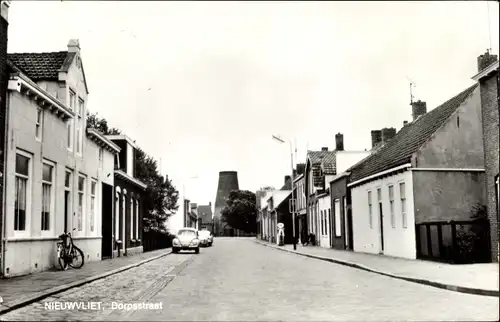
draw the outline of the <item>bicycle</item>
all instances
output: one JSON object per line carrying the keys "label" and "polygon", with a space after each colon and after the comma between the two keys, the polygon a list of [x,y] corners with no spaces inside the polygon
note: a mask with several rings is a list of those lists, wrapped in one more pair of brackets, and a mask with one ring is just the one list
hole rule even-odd
{"label": "bicycle", "polygon": [[[68,266],[77,269],[81,268],[84,264],[84,256],[83,251],[74,245],[71,233],[65,232],[57,237],[62,240],[57,243],[57,255],[60,266],[62,270],[67,270]],[[81,258],[81,263],[77,262],[78,258]]]}

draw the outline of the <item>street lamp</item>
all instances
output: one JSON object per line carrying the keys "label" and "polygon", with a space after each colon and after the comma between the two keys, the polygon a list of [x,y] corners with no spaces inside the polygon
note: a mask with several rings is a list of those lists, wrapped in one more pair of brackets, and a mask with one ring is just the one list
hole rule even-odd
{"label": "street lamp", "polygon": [[[186,202],[185,193],[185,184],[184,180],[182,185],[183,189],[183,200],[184,218],[184,227],[188,226],[187,225],[187,219],[188,213],[186,207],[186,205],[185,200]],[[196,175],[194,176],[189,177],[186,179],[198,179],[198,175]],[[198,219],[197,221],[197,226],[198,224]]]}
{"label": "street lamp", "polygon": [[[295,209],[296,203],[294,197],[294,180],[295,178],[294,175],[293,156],[292,141],[288,140],[290,145],[291,165],[291,187],[292,193],[291,197],[292,201],[292,224],[293,234],[292,232],[293,240],[293,249],[295,250],[297,249],[295,231]],[[272,138],[277,141],[281,143],[285,143],[285,141],[279,137],[272,134]]]}

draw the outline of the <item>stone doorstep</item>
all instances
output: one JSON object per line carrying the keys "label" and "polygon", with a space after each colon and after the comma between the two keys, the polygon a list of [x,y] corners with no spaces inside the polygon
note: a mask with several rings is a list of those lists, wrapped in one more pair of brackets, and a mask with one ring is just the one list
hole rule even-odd
{"label": "stone doorstep", "polygon": [[496,290],[473,288],[448,284],[426,279],[404,276],[377,270],[368,267],[360,264],[354,263],[344,260],[335,259],[312,254],[309,254],[284,248],[260,241],[256,241],[256,243],[275,249],[282,251],[300,255],[303,256],[322,260],[363,270],[382,275],[407,281],[439,288],[457,292],[478,295],[497,297],[500,297],[500,292]]}
{"label": "stone doorstep", "polygon": [[81,280],[61,285],[27,295],[9,303],[4,303],[0,304],[0,316],[8,312],[33,303],[48,297],[88,283],[122,272],[160,258],[165,256],[171,254],[171,248],[164,253],[141,261],[127,265],[96,275],[85,278]]}

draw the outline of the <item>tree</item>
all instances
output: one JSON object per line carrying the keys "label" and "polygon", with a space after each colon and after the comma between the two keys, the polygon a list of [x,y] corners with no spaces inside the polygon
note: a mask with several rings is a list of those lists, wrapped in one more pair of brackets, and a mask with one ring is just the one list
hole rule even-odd
{"label": "tree", "polygon": [[256,202],[256,194],[247,190],[232,190],[229,195],[227,202],[227,204],[221,212],[222,219],[233,228],[242,230],[247,233],[256,233],[257,229],[256,221],[257,217]]}
{"label": "tree", "polygon": [[[165,223],[169,216],[177,211],[179,207],[178,202],[179,194],[172,182],[168,177],[163,177],[159,172],[156,161],[145,153],[142,149],[137,149],[135,154],[136,168],[136,177],[147,185],[145,197],[142,201],[144,206],[149,210],[143,219],[144,232],[153,231],[165,232]],[[105,135],[113,135],[123,133],[118,129],[109,127],[106,120],[98,117],[97,113],[91,114],[87,112],[87,128],[93,128],[101,132]]]}

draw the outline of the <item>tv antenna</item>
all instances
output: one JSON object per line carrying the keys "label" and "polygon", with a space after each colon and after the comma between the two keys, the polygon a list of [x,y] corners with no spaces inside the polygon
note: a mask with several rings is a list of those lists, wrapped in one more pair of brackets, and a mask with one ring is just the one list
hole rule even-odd
{"label": "tv antenna", "polygon": [[492,50],[491,31],[490,13],[489,1],[486,1],[487,9],[487,15],[488,31],[489,43],[489,47],[487,51],[488,53]]}
{"label": "tv antenna", "polygon": [[410,105],[414,104],[413,103],[414,96],[413,93],[413,87],[414,89],[416,87],[416,83],[412,80],[410,78],[406,77],[409,82],[410,88]]}

